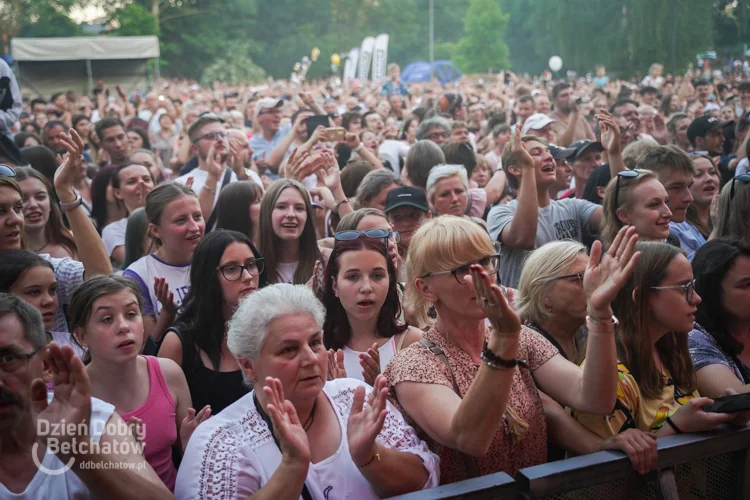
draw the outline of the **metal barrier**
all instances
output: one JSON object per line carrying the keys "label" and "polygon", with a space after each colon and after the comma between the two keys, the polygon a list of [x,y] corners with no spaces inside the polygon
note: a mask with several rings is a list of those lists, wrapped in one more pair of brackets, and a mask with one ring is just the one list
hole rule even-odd
{"label": "metal barrier", "polygon": [[517,498],[531,500],[750,500],[750,426],[740,429],[724,426],[714,431],[697,434],[682,434],[658,439],[657,471],[643,476],[634,471],[629,460],[623,452],[605,451],[549,463],[519,470],[514,482],[503,472],[397,497],[401,500],[452,499],[506,499]]}

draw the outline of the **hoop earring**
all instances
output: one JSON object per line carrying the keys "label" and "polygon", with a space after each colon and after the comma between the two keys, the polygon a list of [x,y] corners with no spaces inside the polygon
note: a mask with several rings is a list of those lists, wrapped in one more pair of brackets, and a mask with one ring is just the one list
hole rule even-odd
{"label": "hoop earring", "polygon": [[430,306],[427,311],[427,316],[431,318],[432,319],[436,319],[437,317],[437,313],[434,304]]}

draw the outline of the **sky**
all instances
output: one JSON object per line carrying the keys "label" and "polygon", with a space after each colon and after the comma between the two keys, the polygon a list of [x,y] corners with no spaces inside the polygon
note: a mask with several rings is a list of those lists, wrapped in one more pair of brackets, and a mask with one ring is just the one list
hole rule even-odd
{"label": "sky", "polygon": [[89,7],[81,8],[77,7],[72,10],[71,14],[71,18],[77,23],[86,22],[91,23],[100,19],[104,16],[104,10],[99,6],[87,6]]}

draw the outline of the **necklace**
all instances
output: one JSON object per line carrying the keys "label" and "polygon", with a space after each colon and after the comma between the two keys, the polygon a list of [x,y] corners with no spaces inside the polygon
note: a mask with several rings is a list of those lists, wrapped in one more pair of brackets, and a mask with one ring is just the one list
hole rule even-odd
{"label": "necklace", "polygon": [[41,251],[49,245],[49,242],[47,242],[41,247],[37,249],[33,249],[34,252],[37,253],[41,252]]}
{"label": "necklace", "polygon": [[305,432],[307,432],[314,422],[315,413],[316,409],[317,401],[318,400],[314,401],[312,409],[310,414],[308,418],[303,425],[303,428]]}

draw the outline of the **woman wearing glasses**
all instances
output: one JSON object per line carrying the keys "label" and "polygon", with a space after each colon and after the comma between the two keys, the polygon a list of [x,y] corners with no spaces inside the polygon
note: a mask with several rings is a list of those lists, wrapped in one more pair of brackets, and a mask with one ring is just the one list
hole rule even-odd
{"label": "woman wearing glasses", "polygon": [[183,368],[196,409],[209,405],[213,414],[218,413],[248,392],[238,363],[227,347],[226,326],[242,299],[266,284],[264,272],[264,261],[247,236],[235,231],[217,230],[208,234],[198,246],[194,255],[190,278],[193,285],[183,304],[184,312],[179,316],[175,327],[168,329],[157,356],[171,358]]}
{"label": "woman wearing glasses", "polygon": [[[617,402],[612,413],[606,417],[589,415],[579,412],[574,416],[586,427],[604,439],[632,428],[652,433],[660,437],[682,432],[698,432],[712,429],[721,423],[732,420],[734,415],[703,412],[702,407],[712,403],[711,399],[699,397],[695,374],[688,349],[688,334],[693,328],[697,308],[702,298],[695,292],[693,274],[690,263],[681,249],[665,243],[649,242],[636,245],[641,255],[633,274],[612,303],[612,308],[621,321],[617,334],[618,378]],[[588,352],[584,366],[595,360],[592,353]]]}
{"label": "woman wearing glasses", "polygon": [[668,196],[664,187],[653,172],[645,170],[625,170],[618,173],[608,184],[603,199],[603,212],[604,220],[601,240],[605,247],[610,247],[622,226],[634,226],[640,241],[665,241],[670,235],[670,224],[672,213],[668,206]]}
{"label": "woman wearing glasses", "polygon": [[407,302],[413,304],[416,316],[429,327],[422,339],[400,352],[389,364],[385,373],[393,397],[426,435],[441,459],[441,481],[448,483],[500,471],[513,475],[518,469],[546,462],[547,437],[540,390],[569,407],[600,414],[610,412],[616,399],[616,362],[613,318],[610,303],[633,269],[638,257],[634,250],[637,238],[632,229],[623,230],[604,256],[599,243],[595,243],[584,274],[584,289],[587,299],[588,352],[592,360],[584,370],[567,360],[541,335],[521,325],[521,320],[508,304],[500,287],[492,283],[499,267],[499,257],[488,234],[476,224],[462,218],[443,216],[424,223],[413,237],[409,248]]}
{"label": "woman wearing glasses", "polygon": [[327,348],[342,349],[347,377],[362,380],[373,386],[377,375],[381,373],[397,352],[420,339],[423,333],[416,328],[407,326],[399,319],[401,307],[398,292],[395,266],[389,257],[384,241],[391,232],[383,229],[371,229],[364,231],[347,231],[336,233],[336,242],[324,274],[324,290],[322,300],[327,312],[324,327],[324,340]]}
{"label": "woman wearing glasses", "polygon": [[750,172],[734,177],[725,184],[720,193],[717,219],[710,239],[726,237],[741,241],[750,241],[750,205]]}

